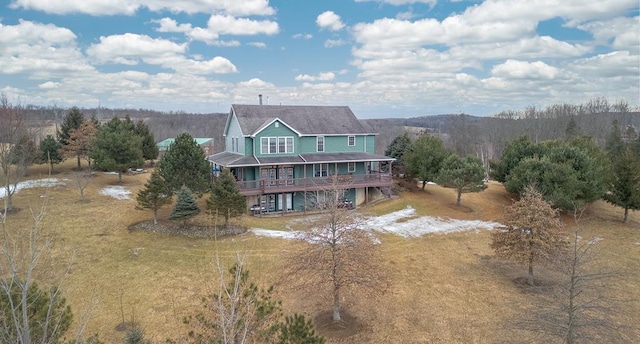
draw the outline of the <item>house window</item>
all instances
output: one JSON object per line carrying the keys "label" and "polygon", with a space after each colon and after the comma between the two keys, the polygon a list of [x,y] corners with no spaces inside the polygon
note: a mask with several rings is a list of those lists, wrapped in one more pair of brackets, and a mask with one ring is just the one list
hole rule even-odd
{"label": "house window", "polygon": [[293,153],[294,151],[294,146],[293,137],[287,137],[286,140],[286,153]]}
{"label": "house window", "polygon": [[355,136],[348,136],[348,146],[355,146]]}
{"label": "house window", "polygon": [[294,146],[293,137],[261,137],[261,154],[285,154],[294,152]]}
{"label": "house window", "polygon": [[317,139],[317,151],[320,152],[324,152],[324,137],[322,136],[318,136]]}
{"label": "house window", "polygon": [[356,166],[355,162],[348,162],[348,172],[351,173],[355,172],[356,170]]}
{"label": "house window", "polygon": [[231,138],[232,147],[231,148],[231,152],[236,152],[235,143],[235,138]]}
{"label": "house window", "polygon": [[235,137],[237,138],[234,138],[235,144],[235,152],[239,152],[239,138]]}
{"label": "house window", "polygon": [[314,164],[314,176],[317,177],[324,177],[328,176],[328,164],[326,163],[322,164]]}
{"label": "house window", "polygon": [[277,152],[277,139],[278,138],[272,137],[270,138],[269,139],[269,154],[276,154]]}

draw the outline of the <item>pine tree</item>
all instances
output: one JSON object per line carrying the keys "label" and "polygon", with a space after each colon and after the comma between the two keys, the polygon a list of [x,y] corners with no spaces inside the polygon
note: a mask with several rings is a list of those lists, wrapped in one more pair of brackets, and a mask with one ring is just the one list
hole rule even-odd
{"label": "pine tree", "polygon": [[61,144],[51,135],[47,135],[40,143],[39,150],[38,163],[50,163],[50,170],[53,170],[53,165],[61,162],[64,160],[64,156],[60,152]]}
{"label": "pine tree", "polygon": [[528,187],[519,201],[506,209],[505,215],[507,222],[507,226],[493,232],[491,247],[498,257],[512,259],[528,266],[528,274],[527,281],[528,285],[534,285],[534,265],[550,262],[559,256],[566,248],[566,243],[557,230],[562,226],[557,211],[547,202],[543,199],[542,194],[532,187]]}
{"label": "pine tree", "polygon": [[125,121],[121,121],[118,117],[114,117],[112,120],[100,126],[95,138],[93,148],[90,157],[94,159],[96,166],[100,169],[114,171],[118,172],[119,180],[122,183],[122,173],[127,171],[130,167],[137,167],[143,164],[140,138],[136,135],[128,127]]}
{"label": "pine tree", "polygon": [[[85,120],[84,116],[77,107],[73,107],[69,113],[63,118],[63,121],[57,133],[58,140],[63,147],[68,145],[70,136],[72,131],[78,129]],[[77,166],[79,170],[80,166],[80,156],[77,156]]]}
{"label": "pine tree", "polygon": [[606,144],[606,148],[609,159],[612,172],[612,181],[609,187],[609,192],[605,194],[603,198],[608,202],[614,205],[624,208],[623,222],[628,222],[628,210],[640,210],[640,152],[636,152],[635,146],[638,142],[632,141],[625,143],[616,122],[614,122],[613,127]]}
{"label": "pine tree", "polygon": [[84,121],[79,128],[70,130],[66,145],[62,146],[61,151],[64,155],[77,157],[78,161],[78,168],[81,167],[79,163],[80,159],[84,157],[87,161],[89,166],[91,164],[90,153],[93,147],[94,140],[96,136],[96,128],[94,122],[90,121]]}
{"label": "pine tree", "polygon": [[443,185],[457,189],[457,198],[456,205],[460,207],[461,195],[464,192],[476,192],[484,190],[486,187],[483,182],[484,176],[484,168],[481,160],[477,157],[469,156],[463,159],[454,153],[447,157],[442,164],[442,168],[438,177],[438,182]]}
{"label": "pine tree", "polygon": [[277,344],[323,344],[326,342],[325,338],[316,334],[312,321],[299,314],[294,314],[291,316],[286,316],[284,323],[280,324],[280,333]]}
{"label": "pine tree", "polygon": [[140,119],[136,124],[134,130],[136,134],[141,137],[142,141],[142,152],[144,160],[153,160],[157,158],[159,154],[159,149],[155,142],[154,134],[150,130],[148,126]]}
{"label": "pine tree", "polygon": [[169,217],[170,219],[175,220],[183,220],[183,228],[186,228],[187,224],[187,220],[195,216],[201,212],[197,204],[195,199],[192,195],[191,191],[185,185],[177,192],[177,201]]}
{"label": "pine tree", "polygon": [[387,156],[397,159],[394,163],[394,170],[398,173],[406,173],[405,153],[410,149],[412,143],[410,138],[407,132],[404,133],[396,137],[387,148],[384,153],[385,156]]}
{"label": "pine tree", "polygon": [[235,178],[228,169],[223,169],[221,175],[213,181],[211,195],[207,203],[208,210],[215,214],[223,216],[225,220],[225,227],[228,227],[229,218],[239,216],[245,213],[246,209],[246,201],[244,196],[240,194],[239,190],[236,183]]}
{"label": "pine tree", "polygon": [[167,186],[165,182],[160,175],[159,171],[154,170],[151,175],[149,180],[145,184],[144,188],[139,191],[136,198],[138,205],[143,208],[150,209],[153,211],[153,224],[157,226],[157,212],[163,205],[170,204],[172,199],[172,191]]}
{"label": "pine tree", "polygon": [[447,152],[441,139],[437,137],[423,134],[412,144],[407,152],[403,155],[407,170],[413,178],[415,177],[422,181],[422,189],[424,190],[425,186],[428,181],[434,181],[437,177],[443,162],[447,156]]}
{"label": "pine tree", "polygon": [[188,133],[184,133],[177,136],[175,140],[169,147],[167,151],[163,156],[158,167],[163,178],[175,192],[183,186],[188,187],[195,195],[199,197],[209,190],[209,179],[210,173],[209,164],[202,150],[195,140]]}

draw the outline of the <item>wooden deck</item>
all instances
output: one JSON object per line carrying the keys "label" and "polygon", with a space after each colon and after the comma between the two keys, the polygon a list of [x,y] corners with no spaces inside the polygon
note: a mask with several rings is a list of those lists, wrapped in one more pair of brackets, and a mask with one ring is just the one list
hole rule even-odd
{"label": "wooden deck", "polygon": [[279,180],[269,180],[241,181],[237,182],[241,194],[247,196],[274,193],[283,193],[301,191],[315,191],[338,187],[347,189],[350,188],[375,187],[390,187],[392,183],[391,173],[372,173],[371,174],[353,175],[338,175],[336,179],[332,176],[328,177],[304,178],[299,178]]}

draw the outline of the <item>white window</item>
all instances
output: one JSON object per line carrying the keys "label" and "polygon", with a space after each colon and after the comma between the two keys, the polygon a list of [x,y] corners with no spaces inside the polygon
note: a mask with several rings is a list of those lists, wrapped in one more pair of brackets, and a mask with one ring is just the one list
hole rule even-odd
{"label": "white window", "polygon": [[348,172],[351,173],[356,171],[356,166],[355,162],[348,162]]}
{"label": "white window", "polygon": [[286,153],[294,153],[294,144],[293,137],[287,137],[286,140]]}
{"label": "white window", "polygon": [[348,136],[348,146],[355,146],[355,136]]}
{"label": "white window", "polygon": [[273,137],[270,137],[269,140],[269,154],[276,154],[277,152],[277,138]]}
{"label": "white window", "polygon": [[317,177],[324,177],[328,176],[328,164],[326,163],[324,164],[314,164],[314,176]]}
{"label": "white window", "polygon": [[322,136],[318,136],[317,139],[317,151],[320,152],[324,152],[324,137]]}
{"label": "white window", "polygon": [[[285,154],[294,152],[294,144],[293,137],[261,137],[261,154]],[[236,147],[239,145],[236,143]]]}

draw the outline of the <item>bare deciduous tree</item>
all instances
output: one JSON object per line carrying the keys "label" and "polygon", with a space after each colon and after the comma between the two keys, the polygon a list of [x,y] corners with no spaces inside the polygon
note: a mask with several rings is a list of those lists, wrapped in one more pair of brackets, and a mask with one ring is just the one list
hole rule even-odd
{"label": "bare deciduous tree", "polygon": [[13,209],[12,197],[17,190],[18,183],[22,180],[28,167],[33,161],[33,156],[27,147],[18,147],[23,143],[27,143],[31,142],[29,132],[23,115],[21,106],[10,103],[6,95],[2,94],[0,97],[0,184],[4,190],[4,213]]}
{"label": "bare deciduous tree", "polygon": [[385,291],[388,285],[386,274],[381,253],[376,239],[371,233],[360,228],[358,219],[345,203],[345,185],[340,183],[339,176],[334,175],[325,189],[317,193],[317,202],[323,210],[321,214],[313,218],[307,225],[307,230],[298,238],[304,243],[288,253],[285,271],[286,278],[302,290],[328,290],[333,302],[333,321],[341,321],[341,307],[340,302],[342,293],[346,288],[354,287],[377,294]]}
{"label": "bare deciduous tree", "polygon": [[[46,197],[45,202],[39,210],[35,211],[31,208],[32,228],[8,228],[6,214],[1,215],[0,258],[0,315],[0,334],[2,342],[26,344],[37,343],[56,343],[68,329],[72,320],[71,311],[61,294],[61,286],[70,265],[58,276],[53,275],[51,269],[46,269],[42,267],[49,258],[49,250],[52,244],[52,238],[45,233],[41,225],[45,214],[46,202]],[[51,288],[42,288],[35,283],[39,279],[46,282]],[[57,280],[57,283],[50,283]]]}

